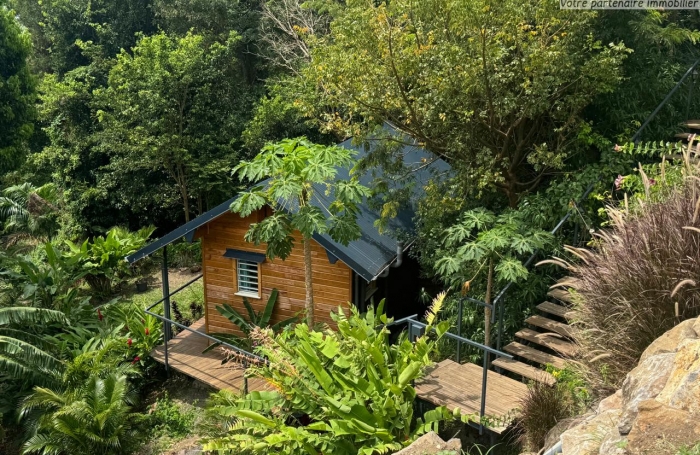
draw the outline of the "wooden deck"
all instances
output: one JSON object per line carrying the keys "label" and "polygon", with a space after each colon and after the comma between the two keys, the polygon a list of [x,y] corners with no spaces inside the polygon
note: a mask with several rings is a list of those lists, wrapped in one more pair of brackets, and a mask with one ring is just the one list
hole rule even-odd
{"label": "wooden deck", "polygon": [[[450,360],[444,360],[435,366],[416,386],[417,395],[422,399],[436,405],[444,405],[451,411],[458,407],[464,413],[479,414],[481,403],[482,380],[483,368],[472,363],[460,364]],[[499,434],[505,430],[512,418],[516,416],[520,401],[528,391],[526,384],[509,378],[492,371],[488,371],[485,416],[489,419],[483,424],[493,431]]]}
{"label": "wooden deck", "polygon": [[[174,337],[168,344],[168,358],[170,368],[207,384],[216,389],[227,389],[237,391],[243,391],[243,376],[244,370],[236,365],[227,363],[222,366],[224,355],[217,349],[201,354],[209,345],[209,340],[199,335],[185,330]],[[266,390],[271,387],[263,380],[256,378],[248,378],[248,390]],[[164,346],[160,345],[151,352],[151,356],[160,363],[164,363]],[[204,331],[204,317],[190,326],[193,330]]]}

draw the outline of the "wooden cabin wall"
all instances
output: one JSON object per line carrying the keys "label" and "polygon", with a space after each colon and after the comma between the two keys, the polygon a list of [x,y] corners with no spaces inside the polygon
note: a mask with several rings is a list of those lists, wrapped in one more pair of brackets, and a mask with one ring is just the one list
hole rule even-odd
{"label": "wooden cabin wall", "polygon": [[[261,221],[265,215],[265,209],[244,218],[235,213],[227,213],[198,229],[197,237],[202,239],[202,264],[204,276],[205,312],[207,333],[219,332],[234,333],[234,326],[214,308],[226,302],[243,314],[246,314],[242,296],[235,295],[237,288],[235,272],[235,260],[223,257],[227,248],[254,252],[265,253],[265,245],[256,245],[245,242],[244,237],[251,223]],[[267,259],[260,266],[261,294],[259,299],[246,297],[257,312],[263,309],[273,288],[277,288],[279,292],[277,304],[273,314],[272,323],[294,316],[304,310],[305,298],[303,247],[300,240],[296,240],[291,255],[284,261],[278,258],[272,261]],[[325,322],[333,325],[330,316],[330,311],[337,311],[339,306],[348,308],[352,297],[352,273],[350,268],[340,261],[330,265],[325,249],[313,240],[312,245],[312,259],[315,312],[315,322]],[[300,232],[294,237],[301,239]]]}

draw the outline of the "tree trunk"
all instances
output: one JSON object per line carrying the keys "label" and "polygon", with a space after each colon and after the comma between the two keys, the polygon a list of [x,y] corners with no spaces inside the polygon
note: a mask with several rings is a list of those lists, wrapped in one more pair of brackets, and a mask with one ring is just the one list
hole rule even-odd
{"label": "tree trunk", "polygon": [[181,189],[181,193],[183,200],[183,205],[185,217],[185,221],[186,223],[190,221],[189,197],[189,195],[186,187],[184,187],[184,185]]}
{"label": "tree trunk", "polygon": [[[485,303],[490,305],[492,302],[493,274],[494,272],[494,260],[492,256],[489,260],[489,264],[487,284],[486,294],[485,299]],[[489,307],[485,307],[485,317],[484,340],[484,345],[491,347],[491,321],[492,311]]]}
{"label": "tree trunk", "polygon": [[305,277],[306,303],[305,301],[306,311],[306,316],[307,324],[311,327],[314,322],[314,305],[313,294],[312,271],[311,241],[311,238],[304,238],[303,241],[304,255]]}

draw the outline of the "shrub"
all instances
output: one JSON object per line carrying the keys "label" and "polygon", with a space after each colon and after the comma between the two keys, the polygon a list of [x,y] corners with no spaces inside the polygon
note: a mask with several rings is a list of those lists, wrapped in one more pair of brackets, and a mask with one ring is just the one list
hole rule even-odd
{"label": "shrub", "polygon": [[697,289],[700,282],[700,184],[695,180],[689,180],[686,186],[677,189],[661,202],[641,203],[633,217],[621,216],[620,212],[611,211],[611,228],[596,234],[594,250],[569,249],[583,261],[580,265],[571,268],[577,281],[575,296],[576,323],[580,329],[577,338],[585,355],[581,360],[589,382],[601,392],[618,387],[628,372],[635,367],[643,351],[658,337],[682,320],[696,316],[700,313],[700,294]]}
{"label": "shrub", "polygon": [[[414,400],[417,395],[412,384],[431,363],[430,356],[435,349],[437,340],[446,332],[448,325],[444,321],[432,327],[434,316],[429,316],[427,334],[435,327],[436,335],[422,336],[413,344],[403,335],[394,346],[389,343],[389,330],[382,326],[388,320],[381,313],[382,302],[376,316],[371,308],[363,316],[353,307],[351,315],[333,314],[339,330],[316,331],[302,323],[275,336],[269,329],[253,331],[253,336],[258,344],[258,352],[270,359],[270,364],[257,369],[257,374],[273,385],[275,391],[253,392],[233,405],[217,402],[219,413],[239,419],[224,437],[212,437],[204,444],[204,449],[230,453],[264,454],[273,453],[285,454],[322,453],[341,455],[373,454],[399,450],[424,431],[436,429],[438,422],[453,417],[444,407],[425,413],[424,420],[414,421]],[[445,297],[443,293],[433,308],[436,312]]]}
{"label": "shrub", "polygon": [[169,436],[176,439],[188,436],[193,430],[196,416],[194,413],[183,412],[179,406],[169,398],[166,391],[165,396],[157,400],[152,409],[149,416],[149,427],[153,427],[153,433],[157,436]]}
{"label": "shrub", "polygon": [[73,455],[87,455],[129,453],[129,448],[133,448],[137,442],[137,425],[141,419],[130,410],[136,399],[136,395],[128,384],[126,376],[111,374],[103,378],[92,376],[80,387],[61,390],[38,388],[26,399],[23,408],[23,413],[35,417],[30,422],[30,430],[33,434],[22,447],[22,454],[36,453],[43,454],[69,453]]}
{"label": "shrub", "polygon": [[[278,291],[275,287],[269,296],[268,301],[264,309],[257,313],[246,297],[243,297],[243,303],[247,312],[247,317],[240,313],[228,304],[216,306],[216,310],[225,317],[241,331],[244,336],[226,333],[212,333],[213,336],[223,341],[230,343],[248,351],[252,350],[253,346],[250,336],[253,330],[257,328],[269,328],[276,333],[288,326],[298,322],[299,318],[295,316],[285,319],[274,324],[270,323],[277,301],[278,295]],[[218,343],[211,346],[218,346]]]}
{"label": "shrub", "polygon": [[558,385],[550,386],[537,382],[533,382],[528,387],[528,392],[521,402],[521,415],[518,425],[520,432],[520,441],[528,451],[536,452],[544,446],[547,433],[561,420],[569,417],[575,414],[574,401],[568,387]]}
{"label": "shrub", "polygon": [[115,227],[110,229],[105,237],[99,236],[95,237],[91,240],[86,240],[79,246],[67,241],[71,251],[67,256],[71,258],[79,258],[87,282],[94,291],[103,295],[109,295],[114,284],[120,285],[125,277],[130,275],[131,271],[125,257],[135,252],[143,246],[154,231],[155,227],[146,227],[132,233],[126,229]]}
{"label": "shrub", "polygon": [[30,306],[53,309],[64,309],[67,305],[65,301],[71,290],[77,287],[85,273],[80,271],[80,262],[77,258],[65,257],[52,243],[48,242],[36,250],[36,257],[24,256],[8,262],[9,267],[0,273],[0,279],[15,289],[21,289],[22,293],[19,297],[20,301]]}
{"label": "shrub", "polygon": [[199,240],[190,243],[185,241],[177,242],[169,247],[169,262],[171,267],[189,267],[201,265],[202,261],[201,241]]}

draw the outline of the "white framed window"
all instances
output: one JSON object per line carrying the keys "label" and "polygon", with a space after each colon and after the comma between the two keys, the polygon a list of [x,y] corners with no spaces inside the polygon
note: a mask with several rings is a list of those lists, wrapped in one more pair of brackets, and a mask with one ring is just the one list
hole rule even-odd
{"label": "white framed window", "polygon": [[238,291],[237,294],[240,295],[259,298],[259,287],[260,283],[259,270],[259,263],[245,260],[237,259],[236,271]]}

